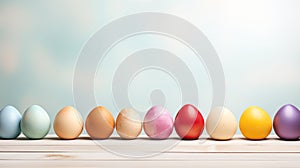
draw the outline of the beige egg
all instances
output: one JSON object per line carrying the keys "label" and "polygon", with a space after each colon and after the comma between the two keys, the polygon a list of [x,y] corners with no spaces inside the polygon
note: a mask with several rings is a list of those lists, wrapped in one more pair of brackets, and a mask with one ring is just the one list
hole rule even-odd
{"label": "beige egg", "polygon": [[141,119],[138,113],[131,109],[123,109],[119,114],[116,121],[116,128],[117,132],[121,138],[128,139],[134,139],[138,137],[142,130],[142,124]]}
{"label": "beige egg", "polygon": [[112,114],[109,110],[102,106],[99,106],[95,108],[88,114],[85,125],[86,130],[90,137],[94,139],[105,139],[109,137],[113,132],[115,126],[115,122]]}
{"label": "beige egg", "polygon": [[55,118],[53,126],[54,128],[54,130],[57,136],[62,139],[74,139],[78,137],[81,133],[82,132],[84,123],[82,118],[79,112],[74,108],[70,106],[66,106],[58,112]]}
{"label": "beige egg", "polygon": [[225,107],[216,107],[210,112],[206,122],[206,130],[212,139],[221,140],[227,140],[232,138],[235,134],[237,130],[237,125],[238,127],[237,121],[234,115],[230,110]]}

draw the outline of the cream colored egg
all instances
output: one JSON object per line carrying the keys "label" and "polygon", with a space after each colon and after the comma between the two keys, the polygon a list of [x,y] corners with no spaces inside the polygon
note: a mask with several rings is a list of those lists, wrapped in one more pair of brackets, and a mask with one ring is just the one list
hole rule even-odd
{"label": "cream colored egg", "polygon": [[62,139],[74,139],[78,137],[81,133],[82,132],[84,123],[82,118],[79,112],[74,108],[70,106],[66,106],[58,112],[55,118],[53,126],[54,126],[54,130],[58,137],[59,137]]}
{"label": "cream colored egg", "polygon": [[227,140],[232,138],[236,132],[237,130],[237,121],[234,115],[230,110],[225,107],[216,107],[210,112],[206,122],[206,130],[212,139],[221,140]]}
{"label": "cream colored egg", "polygon": [[131,109],[123,109],[119,114],[116,121],[116,128],[117,132],[121,138],[128,139],[135,139],[141,133],[142,129],[142,124],[141,119],[138,113]]}

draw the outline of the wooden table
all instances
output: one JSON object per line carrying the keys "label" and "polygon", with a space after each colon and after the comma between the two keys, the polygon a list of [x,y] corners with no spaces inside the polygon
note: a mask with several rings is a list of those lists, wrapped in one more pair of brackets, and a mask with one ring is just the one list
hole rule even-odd
{"label": "wooden table", "polygon": [[[116,137],[105,140],[97,141],[90,140],[86,134],[75,140],[60,140],[54,135],[50,135],[46,138],[41,140],[28,140],[23,137],[16,140],[0,140],[0,167],[95,167],[151,167],[155,166],[164,167],[196,167],[200,168],[209,167],[271,167],[273,168],[278,167],[300,167],[300,141],[285,141],[279,140],[274,136],[262,141],[254,141],[246,140],[238,136],[229,141],[218,141],[202,138],[198,140],[188,141],[181,141],[177,138],[171,138],[167,140],[150,140],[146,137],[142,137],[135,140],[122,140]],[[162,150],[157,147],[161,144],[167,146],[166,144],[173,144],[167,149]],[[145,152],[142,158],[130,152],[135,151]]]}

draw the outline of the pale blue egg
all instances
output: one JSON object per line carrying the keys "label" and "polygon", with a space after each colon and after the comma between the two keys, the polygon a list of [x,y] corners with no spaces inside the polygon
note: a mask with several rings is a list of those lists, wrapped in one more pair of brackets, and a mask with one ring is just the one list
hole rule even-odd
{"label": "pale blue egg", "polygon": [[14,107],[9,105],[6,105],[0,112],[0,138],[5,139],[13,139],[17,138],[20,134],[21,130],[20,127],[21,115],[19,111]]}
{"label": "pale blue egg", "polygon": [[51,125],[50,117],[49,116],[47,112],[40,106],[36,105],[31,105],[24,113],[21,122],[21,128],[22,132],[27,138],[32,139],[41,139],[45,137],[48,133],[50,129]]}

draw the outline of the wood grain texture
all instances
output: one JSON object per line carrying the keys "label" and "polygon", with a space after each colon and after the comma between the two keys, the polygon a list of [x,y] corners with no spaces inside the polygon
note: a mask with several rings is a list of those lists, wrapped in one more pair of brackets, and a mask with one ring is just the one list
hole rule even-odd
{"label": "wood grain texture", "polygon": [[[267,140],[257,141],[244,140],[241,136],[237,136],[229,141],[218,141],[202,138],[198,140],[188,141],[181,141],[176,137],[161,141],[150,140],[144,136],[135,140],[123,140],[117,137],[113,137],[106,140],[100,140],[94,141],[84,135],[75,140],[60,140],[54,135],[49,135],[47,138],[39,140],[28,140],[22,137],[16,140],[0,140],[0,167],[96,167],[151,167],[155,166],[164,167],[181,167],[185,166],[196,167],[273,167],[299,167],[300,163],[300,145],[299,141],[282,141],[275,137],[269,137]],[[159,144],[167,146],[169,144],[173,145],[166,149],[159,148]],[[137,157],[140,153],[132,153],[132,151],[141,152],[141,155],[146,157]]]}

